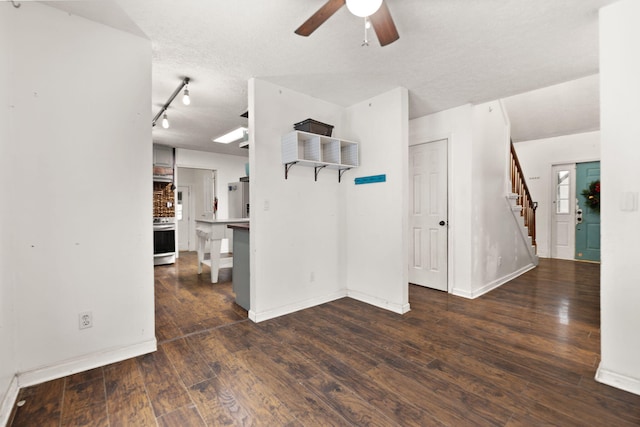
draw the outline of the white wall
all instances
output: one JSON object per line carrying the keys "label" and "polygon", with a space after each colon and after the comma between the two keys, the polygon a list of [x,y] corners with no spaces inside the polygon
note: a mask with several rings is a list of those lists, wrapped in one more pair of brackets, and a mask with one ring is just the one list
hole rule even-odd
{"label": "white wall", "polygon": [[[339,298],[348,295],[397,312],[408,311],[407,256],[407,213],[406,187],[408,95],[406,89],[397,89],[346,108],[257,79],[249,81],[249,94],[251,185],[251,308],[248,315],[256,322]],[[335,126],[332,136],[361,143],[360,150],[361,167],[346,172],[340,184],[336,170],[321,170],[315,183],[313,168],[294,164],[285,180],[281,154],[281,136],[293,130],[291,125],[309,117]],[[354,188],[354,177],[387,173],[387,183]]]}
{"label": "white wall", "polygon": [[[640,299],[640,271],[637,267],[638,259],[637,247],[640,230],[640,213],[637,208],[637,199],[640,192],[640,121],[640,105],[637,98],[640,92],[640,3],[636,0],[623,0],[600,10],[601,133],[602,145],[601,180],[605,189],[602,194],[601,221],[602,232],[601,269],[601,360],[596,379],[607,384],[640,394],[640,311],[637,306]],[[624,207],[625,200],[634,198],[636,202],[635,208],[629,209]]]}
{"label": "white wall", "polygon": [[9,143],[12,139],[10,125],[13,120],[12,102],[10,91],[12,85],[10,68],[12,52],[12,39],[10,25],[13,9],[11,3],[5,2],[0,4],[0,154],[0,182],[7,183],[4,193],[3,201],[0,205],[0,425],[5,425],[12,407],[17,391],[17,381],[14,381],[14,375],[18,370],[15,342],[15,272],[11,269],[13,253],[12,236],[9,234],[13,228],[8,222],[9,214],[13,206],[11,199],[14,190],[12,187],[15,182],[11,174],[13,160],[9,155]]}
{"label": "white wall", "polygon": [[[155,350],[152,235],[152,190],[151,113],[150,108],[151,54],[149,41],[60,11],[35,2],[23,2],[19,10],[7,3],[0,5],[3,21],[9,20],[10,43],[13,49],[9,62],[12,74],[10,92],[13,108],[9,124],[13,129],[10,145],[3,141],[3,158],[9,157],[12,168],[12,179],[7,181],[5,199],[12,204],[4,220],[15,232],[9,254],[2,252],[5,267],[15,284],[14,310],[16,330],[15,351],[21,386],[68,374]],[[83,311],[92,311],[94,327],[79,331],[78,314]],[[6,127],[7,115],[1,114],[0,120]]]}
{"label": "white wall", "polygon": [[[360,141],[360,167],[346,173],[342,186],[346,191],[346,229],[341,233],[346,239],[346,271],[348,296],[401,314],[409,310],[408,291],[408,96],[406,89],[398,88],[348,108],[344,117],[342,134],[349,140]],[[386,182],[354,186],[353,177],[386,174]]]}
{"label": "white wall", "polygon": [[346,295],[346,281],[341,263],[345,255],[342,246],[346,238],[339,225],[344,220],[343,193],[354,171],[346,172],[344,182],[339,185],[336,171],[324,170],[319,173],[318,181],[314,183],[314,169],[309,167],[293,166],[286,181],[281,156],[281,136],[293,130],[293,124],[310,117],[322,122],[335,125],[334,136],[342,136],[341,121],[343,107],[257,79],[249,81],[249,110],[251,181],[251,231],[250,235],[251,253],[251,306],[249,315],[255,322],[335,299]]}
{"label": "white wall", "polygon": [[576,163],[600,160],[600,132],[596,131],[535,140],[518,142],[514,144],[528,186],[534,201],[538,202],[538,208],[536,214],[536,239],[538,247],[538,256],[543,257],[551,257],[550,243],[551,239],[551,231],[553,191],[552,166],[567,163]]}
{"label": "white wall", "polygon": [[410,137],[409,145],[414,145],[442,139],[448,139],[448,173],[449,177],[448,196],[448,231],[449,292],[459,294],[471,294],[471,259],[472,243],[469,237],[471,233],[471,206],[469,202],[471,198],[472,135],[472,105],[465,105],[456,108],[415,119],[409,121]]}
{"label": "white wall", "polygon": [[471,217],[472,225],[472,282],[471,295],[463,295],[473,297],[478,296],[502,284],[529,269],[534,267],[534,261],[530,253],[531,245],[524,242],[520,226],[517,221],[521,219],[518,214],[515,218],[506,195],[511,192],[510,177],[510,125],[500,102],[494,101],[473,106],[473,141]]}

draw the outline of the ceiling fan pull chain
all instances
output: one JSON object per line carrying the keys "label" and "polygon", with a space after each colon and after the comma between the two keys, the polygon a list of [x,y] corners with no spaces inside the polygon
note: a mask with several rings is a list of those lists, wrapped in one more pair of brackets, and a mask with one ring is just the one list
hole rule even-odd
{"label": "ceiling fan pull chain", "polygon": [[367,46],[369,46],[369,44],[367,36],[368,35],[367,31],[370,26],[370,22],[368,17],[365,17],[364,20],[364,40],[362,44],[361,45],[362,47]]}

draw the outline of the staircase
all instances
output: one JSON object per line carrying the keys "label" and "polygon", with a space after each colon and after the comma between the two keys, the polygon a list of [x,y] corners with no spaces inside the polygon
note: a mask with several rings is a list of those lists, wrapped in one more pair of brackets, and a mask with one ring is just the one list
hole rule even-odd
{"label": "staircase", "polygon": [[512,187],[512,192],[507,197],[510,202],[512,210],[516,216],[520,225],[523,236],[531,250],[532,257],[537,265],[536,222],[536,216],[537,202],[533,201],[525,180],[514,146],[513,142],[511,142],[510,149],[510,156],[511,162],[510,175]]}

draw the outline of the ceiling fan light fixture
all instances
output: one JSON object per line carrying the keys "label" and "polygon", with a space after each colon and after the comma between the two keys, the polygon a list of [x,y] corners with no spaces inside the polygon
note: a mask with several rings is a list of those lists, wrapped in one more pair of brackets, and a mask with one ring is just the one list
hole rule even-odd
{"label": "ceiling fan light fixture", "polygon": [[346,5],[349,11],[353,14],[359,17],[365,17],[373,15],[380,7],[383,0],[346,0]]}

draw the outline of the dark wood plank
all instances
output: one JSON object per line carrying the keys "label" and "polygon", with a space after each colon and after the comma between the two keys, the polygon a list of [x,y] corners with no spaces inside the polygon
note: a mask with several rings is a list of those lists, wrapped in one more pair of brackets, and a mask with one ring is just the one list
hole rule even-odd
{"label": "dark wood plank", "polygon": [[186,387],[190,387],[192,385],[213,377],[215,374],[211,368],[201,356],[199,353],[194,350],[186,339],[182,338],[159,345],[163,350],[171,362],[177,373]]}
{"label": "dark wood plank", "polygon": [[223,359],[223,366],[221,370],[218,374],[218,377],[235,396],[239,404],[246,408],[248,412],[252,414],[252,421],[258,425],[264,425],[268,426],[277,425],[284,425],[296,419],[287,408],[274,393],[269,384],[265,384],[253,374],[245,360],[237,355],[228,354]]}
{"label": "dark wood plank", "polygon": [[154,410],[154,413],[156,417],[166,414],[182,407],[190,405],[191,401],[188,393],[183,383],[164,352],[161,346],[156,352],[141,356],[136,359]]}
{"label": "dark wood plank", "polygon": [[145,385],[137,363],[134,359],[130,359],[105,367],[104,371],[107,407],[110,426],[145,426],[152,425],[156,422],[151,403],[145,389]]}
{"label": "dark wood plank", "polygon": [[235,395],[221,382],[219,378],[215,377],[194,385],[190,387],[189,392],[200,413],[204,419],[207,425],[216,426],[249,425],[252,419],[251,413],[237,401]]}
{"label": "dark wood plank", "polygon": [[323,400],[348,421],[355,425],[359,426],[363,425],[370,426],[389,426],[400,425],[388,419],[374,407],[347,387],[325,374],[318,374],[318,376],[311,378],[304,383],[310,390]]}
{"label": "dark wood plank", "polygon": [[194,405],[190,407],[183,407],[162,416],[157,419],[159,427],[203,427],[206,425]]}
{"label": "dark wood plank", "polygon": [[70,388],[81,384],[85,382],[92,381],[98,379],[104,379],[103,372],[103,367],[93,369],[74,374],[67,377],[66,378],[65,388]]}
{"label": "dark wood plank", "polygon": [[[301,369],[297,361],[294,367],[291,366],[291,358],[273,354],[269,352],[251,351],[242,353],[242,357],[246,360],[255,376],[270,387],[274,394],[279,398],[292,414],[302,425],[315,426],[343,426],[352,425],[305,387],[297,374],[302,370],[307,371],[306,367]],[[303,380],[311,377],[304,376]]]}
{"label": "dark wood plank", "polygon": [[61,425],[70,426],[82,426],[89,425],[98,427],[109,426],[107,412],[106,400],[104,380],[101,376],[93,380],[82,382],[66,388],[64,395]]}
{"label": "dark wood plank", "polygon": [[156,308],[155,313],[155,323],[156,337],[159,343],[182,336],[182,334],[174,319],[166,309],[166,308],[161,306]]}
{"label": "dark wood plank", "polygon": [[18,401],[24,400],[25,404],[21,407],[17,407],[13,419],[12,426],[40,426],[44,427],[55,426],[59,426],[61,418],[61,414],[62,402],[65,379],[62,378],[23,389],[19,391]]}

